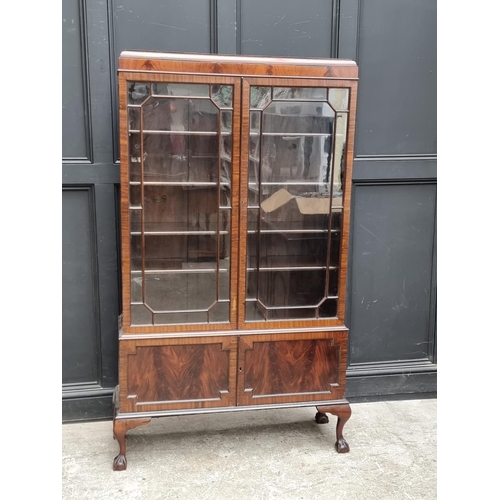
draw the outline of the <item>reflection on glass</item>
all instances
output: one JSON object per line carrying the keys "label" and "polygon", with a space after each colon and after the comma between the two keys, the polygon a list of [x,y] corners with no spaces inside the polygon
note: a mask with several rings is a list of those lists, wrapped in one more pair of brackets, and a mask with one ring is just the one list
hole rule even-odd
{"label": "reflection on glass", "polygon": [[145,306],[141,304],[131,304],[131,321],[132,325],[152,325],[152,316],[151,312]]}
{"label": "reflection on glass", "polygon": [[[248,178],[247,239],[246,321],[267,321],[334,317],[337,313],[338,270],[340,250],[340,230],[342,215],[341,178],[336,182],[334,178],[335,165],[334,134],[340,134],[336,129],[336,113],[326,101],[327,93],[325,88],[281,88],[269,89],[257,87],[251,89],[252,106],[258,106],[258,100],[268,103],[262,113],[250,111]],[[345,136],[345,126],[339,132]],[[271,93],[275,100],[270,101]]]}
{"label": "reflection on glass", "polygon": [[156,82],[152,84],[153,91],[153,95],[176,96],[188,96],[209,97],[209,86],[205,84],[170,83],[156,83]]}
{"label": "reflection on glass", "polygon": [[129,175],[130,181],[140,181],[141,177],[141,151],[140,134],[129,134]]}
{"label": "reflection on glass", "polygon": [[259,136],[251,136],[249,142],[249,154],[251,159],[255,159],[258,160],[260,156],[260,140]]}
{"label": "reflection on glass", "polygon": [[145,133],[144,138],[144,181],[149,182],[217,182],[218,156],[219,152],[217,136],[188,136],[181,134],[153,134]]}
{"label": "reflection on glass", "polygon": [[221,111],[221,120],[222,132],[228,133],[232,131],[232,111]]}
{"label": "reflection on glass", "polygon": [[331,107],[326,103],[320,102],[305,102],[301,101],[293,102],[281,102],[277,101],[269,105],[263,113],[263,133],[310,134],[332,134],[333,120],[335,114]]}
{"label": "reflection on glass", "polygon": [[268,308],[278,307],[317,306],[324,296],[325,280],[325,272],[320,270],[298,271],[268,271],[260,273],[258,287],[260,301]]}
{"label": "reflection on glass", "polygon": [[175,325],[186,324],[207,323],[207,313],[203,311],[201,312],[187,312],[165,313],[155,313],[153,316],[155,325]]}
{"label": "reflection on glass", "polygon": [[313,136],[263,136],[262,143],[262,182],[269,183],[282,182],[289,182],[296,185],[301,182],[318,185],[318,189],[306,189],[310,191],[318,191],[326,195],[329,193],[329,187],[331,179],[331,137]]}
{"label": "reflection on glass", "polygon": [[147,305],[156,312],[195,310],[207,310],[215,301],[215,273],[168,273],[166,274],[147,274],[145,282],[145,300]]}
{"label": "reflection on glass", "polygon": [[229,302],[219,302],[210,310],[209,323],[220,323],[229,322],[229,313],[230,313],[229,309],[230,305]]}
{"label": "reflection on glass", "polygon": [[135,108],[129,107],[128,110],[128,115],[129,125],[128,130],[140,130],[140,108]]}
{"label": "reflection on glass", "polygon": [[294,87],[284,88],[286,87],[275,87],[273,90],[273,100],[285,100],[289,99],[306,100],[314,99],[321,100],[326,100],[326,88],[316,88]]}
{"label": "reflection on glass", "polygon": [[329,275],[329,279],[328,296],[330,297],[334,297],[338,296],[338,269],[331,269]]}
{"label": "reflection on glass", "polygon": [[349,89],[337,88],[330,88],[328,94],[328,99],[333,108],[337,111],[347,111],[349,102]]}
{"label": "reflection on glass", "polygon": [[[209,187],[199,187],[173,186],[165,185],[155,186],[145,185],[144,190],[144,221],[148,232],[158,232],[170,230],[175,231],[216,231],[217,214],[219,210],[217,186]],[[132,185],[130,189],[132,206],[141,207],[141,185]],[[229,223],[229,210],[220,210],[221,230],[225,230],[225,225]],[[221,201],[227,205],[230,195],[230,189],[228,185],[221,188]]]}
{"label": "reflection on glass", "polygon": [[335,137],[334,166],[334,176],[333,180],[334,190],[334,197],[341,197],[343,190],[346,155],[346,145],[347,129],[348,115],[345,113],[338,113],[336,122]]}
{"label": "reflection on glass", "polygon": [[130,197],[130,206],[132,207],[141,208],[142,204],[141,198],[141,194],[142,190],[140,185],[130,185],[129,189]]}
{"label": "reflection on glass", "polygon": [[[207,85],[176,83],[152,83],[154,97],[149,99],[149,83],[129,89],[130,104],[143,106],[128,109],[129,131],[130,217],[131,295],[135,304],[132,308],[132,325],[229,322],[229,275],[232,155],[232,86],[215,86],[211,88]],[[141,111],[144,130],[139,133]]]}
{"label": "reflection on glass", "polygon": [[250,92],[250,108],[256,108],[261,109],[265,107],[271,100],[271,87],[251,87]]}
{"label": "reflection on glass", "polygon": [[144,130],[151,131],[210,132],[215,133],[218,128],[218,109],[210,100],[200,99],[194,100],[179,98],[154,98],[144,105],[143,110],[143,122]]}
{"label": "reflection on glass", "polygon": [[233,104],[232,105],[233,99],[233,87],[226,85],[212,85],[212,94],[211,96],[213,101],[221,108],[232,108]]}
{"label": "reflection on glass", "polygon": [[319,317],[322,318],[328,318],[335,317],[337,314],[338,301],[335,299],[327,299],[326,301],[322,303],[319,309]]}
{"label": "reflection on glass", "polygon": [[257,111],[251,111],[250,114],[250,133],[259,133],[260,131],[260,124],[261,112]]}
{"label": "reflection on glass", "polygon": [[127,86],[128,92],[128,104],[133,104],[135,105],[140,104],[149,96],[150,86],[149,82],[128,82]]}
{"label": "reflection on glass", "polygon": [[221,157],[222,159],[230,161],[232,156],[232,136],[230,135],[223,135],[221,138]]}

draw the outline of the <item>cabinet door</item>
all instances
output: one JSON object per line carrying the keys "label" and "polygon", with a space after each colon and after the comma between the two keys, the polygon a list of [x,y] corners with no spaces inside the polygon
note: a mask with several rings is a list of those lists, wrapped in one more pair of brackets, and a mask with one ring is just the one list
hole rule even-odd
{"label": "cabinet door", "polygon": [[240,328],[272,328],[343,325],[350,194],[350,166],[352,162],[352,145],[349,141],[348,128],[354,125],[350,116],[349,103],[354,93],[352,81],[247,78],[243,81],[242,104],[242,194],[244,207],[241,214],[242,247],[247,251],[240,253]]}
{"label": "cabinet door", "polygon": [[347,330],[333,332],[298,334],[246,335],[239,338],[238,351],[238,390],[237,405],[277,404],[297,402],[328,401],[345,398],[345,378],[347,347]]}
{"label": "cabinet door", "polygon": [[234,406],[236,398],[236,362],[237,336],[224,336],[222,337],[202,337],[136,340],[120,340],[120,413],[149,412],[182,409]]}
{"label": "cabinet door", "polygon": [[120,73],[121,160],[122,188],[121,194],[123,282],[123,328],[125,334],[171,331],[229,329],[236,327],[237,238],[231,235],[238,231],[239,137],[240,79],[224,77],[202,77],[160,74]]}

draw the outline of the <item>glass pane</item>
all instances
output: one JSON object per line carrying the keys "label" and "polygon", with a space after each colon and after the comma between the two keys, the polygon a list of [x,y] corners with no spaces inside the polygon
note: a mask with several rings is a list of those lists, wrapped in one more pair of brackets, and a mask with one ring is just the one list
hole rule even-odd
{"label": "glass pane", "polygon": [[263,133],[280,133],[295,134],[299,135],[304,133],[327,134],[331,134],[333,127],[333,119],[335,114],[331,107],[326,103],[320,102],[278,102],[271,103],[263,112]]}
{"label": "glass pane", "polygon": [[152,98],[143,108],[143,120],[144,130],[153,131],[177,131],[186,132],[193,131],[210,132],[215,133],[218,129],[218,109],[210,100],[201,99],[193,100],[186,98]]}
{"label": "glass pane", "polygon": [[334,88],[329,89],[328,97],[329,101],[333,108],[337,111],[347,111],[349,102],[349,89]]}
{"label": "glass pane", "polygon": [[338,113],[336,122],[337,121],[335,133],[334,171],[334,197],[338,197],[342,196],[344,181],[344,177],[346,157],[346,147],[347,129],[348,115],[344,113]]}
{"label": "glass pane", "polygon": [[128,104],[141,104],[149,95],[150,86],[149,82],[128,82]]}
{"label": "glass pane", "polygon": [[[276,268],[297,267],[301,268],[310,266],[319,267],[325,266],[326,262],[328,241],[327,232],[317,233],[310,233],[300,234],[300,232],[284,233],[261,233],[259,239],[259,264],[260,268]],[[256,260],[250,259],[250,267],[256,267]]]}
{"label": "glass pane", "polygon": [[252,209],[248,209],[247,216],[247,231],[256,231],[258,228],[258,221],[260,217],[260,211],[256,208],[250,208]]}
{"label": "glass pane", "polygon": [[293,197],[287,190],[282,188],[277,192],[269,197],[265,197],[261,205],[261,230],[269,230],[281,231],[288,230],[298,232],[324,231],[328,230],[328,197],[319,197],[311,198],[300,195]]}
{"label": "glass pane", "polygon": [[230,300],[230,284],[229,261],[229,252],[227,252],[227,258],[219,260],[219,300]]}
{"label": "glass pane", "polygon": [[131,305],[131,323],[134,325],[152,325],[152,314],[142,303],[137,305]]}
{"label": "glass pane", "polygon": [[158,182],[217,182],[218,162],[218,155],[219,151],[217,135],[209,136],[183,135],[177,134],[144,134],[144,180]]}
{"label": "glass pane", "polygon": [[233,86],[226,86],[212,85],[212,98],[215,103],[221,108],[232,108],[233,104],[232,105],[233,95]]}
{"label": "glass pane", "polygon": [[338,303],[337,299],[328,299],[320,306],[319,311],[319,317],[322,318],[332,318],[337,316],[337,309]]}
{"label": "glass pane", "polygon": [[246,321],[274,321],[287,320],[310,319],[316,319],[316,308],[279,309],[275,310],[267,310],[263,308],[256,302],[248,302],[246,305]]}
{"label": "glass pane", "polygon": [[129,142],[128,140],[129,148],[129,165],[130,181],[139,181],[140,179],[141,148],[140,139],[140,134],[129,134]]}
{"label": "glass pane", "polygon": [[330,266],[338,266],[340,263],[339,259],[340,257],[340,253],[341,235],[340,231],[331,234],[330,253]]}
{"label": "glass pane", "polygon": [[230,303],[219,303],[214,306],[214,308],[210,310],[209,322],[214,323],[212,322],[218,323],[229,322],[230,316]]}
{"label": "glass pane", "polygon": [[[325,301],[326,294],[336,293],[338,288],[338,270],[334,268],[339,262],[342,201],[340,190],[331,196],[334,165],[333,136],[335,129],[335,113],[329,104],[321,101],[327,98],[326,88],[275,88],[274,98],[260,116],[254,111],[250,118],[247,229],[247,248],[246,321],[313,319],[336,315],[335,296]],[[258,95],[269,96],[260,89],[253,92],[255,101]]]}
{"label": "glass pane", "polygon": [[231,132],[232,130],[232,111],[222,111],[221,114],[221,118],[222,132]]}
{"label": "glass pane", "polygon": [[271,87],[251,87],[250,92],[250,108],[257,108],[262,109],[267,104],[271,101]]}
{"label": "glass pane", "polygon": [[222,136],[221,137],[221,157],[222,159],[230,161],[232,156],[232,135],[224,135]]}
{"label": "glass pane", "polygon": [[258,161],[260,156],[260,136],[252,136],[251,138],[250,136],[249,147],[249,153],[250,159]]}
{"label": "glass pane", "polygon": [[[142,303],[143,298],[142,297],[142,275],[136,272],[131,274],[131,303]],[[147,321],[151,321],[150,317]],[[137,309],[140,310],[140,308]]]}
{"label": "glass pane", "polygon": [[[229,208],[231,204],[230,182],[226,182],[227,180],[224,173],[228,171],[228,168],[223,168],[221,176],[221,180],[227,184],[221,186],[221,190],[220,207],[223,208]],[[231,216],[230,212],[225,215],[229,220]],[[222,162],[223,166],[224,167],[225,163],[226,162]]]}
{"label": "glass pane", "polygon": [[176,96],[190,96],[209,97],[209,86],[204,84],[175,83],[152,83],[153,95]]}
{"label": "glass pane", "polygon": [[147,274],[145,280],[145,303],[156,312],[196,310],[207,310],[215,301],[215,273],[168,273],[166,274]]}
{"label": "glass pane", "polygon": [[129,212],[130,224],[130,228],[131,232],[140,232],[141,228],[141,218],[142,210],[140,209],[130,209]]}
{"label": "glass pane", "polygon": [[[154,84],[153,89],[156,97],[142,101],[142,108],[129,108],[129,124],[132,131],[140,129],[140,112],[142,112],[143,128],[142,134],[135,132],[129,133],[130,179],[134,184],[130,186],[130,244],[132,277],[131,286],[133,302],[141,303],[133,319],[138,324],[152,324],[207,323],[212,309],[210,322],[228,321],[230,282],[229,278],[232,154],[232,111],[220,111],[209,96],[210,86],[178,83],[172,84]],[[232,106],[232,86],[218,86],[213,88],[212,98],[222,106]],[[225,301],[219,307],[217,300]]]}
{"label": "glass pane", "polygon": [[207,312],[188,312],[186,313],[154,313],[154,319],[155,325],[165,325],[184,324],[203,323],[207,323]]}
{"label": "glass pane", "polygon": [[259,200],[258,187],[257,187],[253,185],[249,185],[248,198],[248,206],[251,207],[259,207]]}
{"label": "glass pane", "polygon": [[300,192],[316,191],[329,196],[329,191],[331,167],[331,137],[327,136],[263,136],[262,141],[262,183],[288,182],[295,184],[306,182],[311,187]]}
{"label": "glass pane", "polygon": [[328,296],[331,297],[336,297],[338,294],[338,282],[339,276],[338,269],[332,269],[329,273],[329,281]]}
{"label": "glass pane", "polygon": [[255,234],[247,234],[247,264],[246,262],[247,268],[255,269],[257,260],[258,240],[258,234],[254,233]]}
{"label": "glass pane", "polygon": [[141,200],[141,186],[139,185],[130,185],[129,192],[130,190],[130,206],[133,207],[137,207],[141,208],[142,205]]}
{"label": "glass pane", "polygon": [[257,271],[247,270],[246,279],[246,298],[249,299],[256,299],[257,297]]}
{"label": "glass pane", "polygon": [[128,110],[128,117],[129,123],[128,127],[129,131],[132,130],[140,130],[140,112],[141,112],[140,108],[135,108],[129,107]]}
{"label": "glass pane", "polygon": [[313,306],[318,305],[325,295],[325,271],[321,270],[291,271],[282,270],[278,271],[260,271],[258,279],[258,299],[267,307],[306,306]]}
{"label": "glass pane", "polygon": [[326,101],[326,88],[316,88],[294,87],[275,87],[273,90],[273,100],[288,99],[306,100],[312,99],[316,99]]}
{"label": "glass pane", "polygon": [[259,111],[251,111],[250,114],[250,133],[260,133],[260,128],[261,112]]}

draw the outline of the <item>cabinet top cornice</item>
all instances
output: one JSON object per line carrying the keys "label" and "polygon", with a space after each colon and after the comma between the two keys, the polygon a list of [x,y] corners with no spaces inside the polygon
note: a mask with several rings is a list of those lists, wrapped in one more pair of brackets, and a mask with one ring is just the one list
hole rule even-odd
{"label": "cabinet top cornice", "polygon": [[250,75],[299,77],[304,76],[314,77],[341,78],[357,79],[358,73],[358,67],[354,61],[345,59],[312,58],[276,57],[240,55],[230,55],[191,53],[175,53],[155,51],[122,51],[119,58],[119,71],[180,71],[179,65],[185,65],[186,72],[196,73],[229,74]]}

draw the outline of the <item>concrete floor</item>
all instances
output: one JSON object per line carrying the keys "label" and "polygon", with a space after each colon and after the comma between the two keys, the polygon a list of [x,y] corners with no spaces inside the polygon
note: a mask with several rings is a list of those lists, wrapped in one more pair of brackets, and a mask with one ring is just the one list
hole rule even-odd
{"label": "concrete floor", "polygon": [[112,422],[74,423],[62,425],[62,499],[222,499],[226,500],[275,499],[424,500],[437,498],[437,399],[401,401],[351,404],[352,416],[344,428],[344,436],[352,449],[348,454],[337,454],[334,449],[336,417],[331,417],[329,424],[317,425],[314,421],[315,408],[251,411],[155,419],[147,426],[136,428],[127,434],[127,471],[112,472],[112,461],[118,450],[117,442],[112,439]]}

